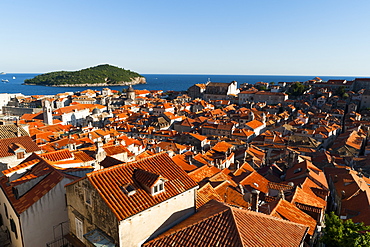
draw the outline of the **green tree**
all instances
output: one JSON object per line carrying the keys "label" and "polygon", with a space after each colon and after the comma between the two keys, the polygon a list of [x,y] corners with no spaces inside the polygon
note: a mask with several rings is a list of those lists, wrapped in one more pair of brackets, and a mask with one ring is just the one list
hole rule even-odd
{"label": "green tree", "polygon": [[345,86],[341,86],[336,89],[335,94],[341,97],[344,97],[342,96],[346,93]]}
{"label": "green tree", "polygon": [[261,86],[259,86],[259,90],[261,90],[266,91],[267,89],[267,87],[263,85]]}
{"label": "green tree", "polygon": [[106,64],[75,71],[69,72],[65,71],[61,71],[51,72],[39,75],[31,79],[26,79],[24,84],[47,85],[61,85],[66,84],[70,85],[81,84],[98,84],[102,83],[114,85],[115,84],[119,84],[122,82],[131,82],[133,78],[142,77],[142,76],[135,72],[114,66]]}
{"label": "green tree", "polygon": [[363,224],[365,223],[354,223],[351,219],[344,221],[339,218],[334,212],[331,212],[325,216],[325,222],[326,226],[323,231],[323,235],[320,240],[322,242],[329,247],[345,247],[370,246],[370,231],[370,227]]}
{"label": "green tree", "polygon": [[292,84],[290,88],[289,89],[289,93],[294,96],[299,96],[303,95],[303,94],[308,88],[308,86],[306,86],[299,82],[295,82],[297,83]]}

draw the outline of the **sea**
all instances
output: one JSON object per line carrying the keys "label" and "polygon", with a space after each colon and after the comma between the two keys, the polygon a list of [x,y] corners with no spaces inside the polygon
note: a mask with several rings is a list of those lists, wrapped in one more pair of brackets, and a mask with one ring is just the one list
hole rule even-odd
{"label": "sea", "polygon": [[[134,89],[143,90],[143,89],[152,90],[175,91],[186,91],[191,86],[198,83],[206,83],[207,81],[216,82],[226,82],[237,81],[239,86],[244,83],[253,84],[257,82],[276,82],[303,82],[312,79],[318,75],[308,76],[300,76],[268,75],[202,75],[198,74],[194,75],[188,74],[141,74],[146,78],[147,84],[133,85]],[[100,90],[105,87],[53,87],[29,85],[22,85],[26,79],[33,78],[39,74],[33,73],[7,73],[5,74],[0,74],[0,93],[20,93],[24,95],[53,95],[65,92],[74,92],[83,91],[87,89]],[[322,80],[326,81],[330,79],[341,79],[352,80],[356,77],[319,76]],[[113,90],[121,90],[128,87],[126,86],[114,86],[109,88]]]}

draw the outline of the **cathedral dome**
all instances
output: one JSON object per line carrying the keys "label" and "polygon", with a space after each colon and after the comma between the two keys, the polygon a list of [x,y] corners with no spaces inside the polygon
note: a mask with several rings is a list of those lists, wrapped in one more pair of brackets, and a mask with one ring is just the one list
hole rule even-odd
{"label": "cathedral dome", "polygon": [[101,112],[100,109],[96,108],[94,108],[92,112],[93,115],[98,114],[102,113]]}

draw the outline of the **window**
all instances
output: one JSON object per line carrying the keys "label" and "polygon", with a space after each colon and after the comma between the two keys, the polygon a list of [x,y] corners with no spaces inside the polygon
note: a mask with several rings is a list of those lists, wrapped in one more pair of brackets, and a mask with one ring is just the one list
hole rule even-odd
{"label": "window", "polygon": [[17,152],[16,155],[17,155],[17,159],[23,159],[24,157],[24,152]]}
{"label": "window", "polygon": [[11,231],[14,232],[16,239],[18,239],[17,228],[15,223],[13,219],[11,217],[10,222]]}
{"label": "window", "polygon": [[91,191],[89,189],[85,188],[84,192],[86,193],[84,193],[85,199],[85,203],[89,205],[90,207],[92,204],[91,195]]}
{"label": "window", "polygon": [[299,169],[295,169],[293,172],[294,174],[298,173],[302,171],[302,168],[297,168]]}
{"label": "window", "polygon": [[7,207],[4,203],[5,216],[6,214],[7,220],[9,218],[8,213]]}
{"label": "window", "polygon": [[130,196],[136,193],[136,191],[135,187],[131,184],[126,184],[128,185],[121,186],[121,190],[127,195]]}
{"label": "window", "polygon": [[76,234],[76,238],[77,237],[81,240],[83,241],[83,223],[80,219],[76,218],[75,219]]}
{"label": "window", "polygon": [[152,189],[152,193],[153,195],[164,191],[164,181],[160,180],[162,181],[160,181],[155,185],[154,185]]}

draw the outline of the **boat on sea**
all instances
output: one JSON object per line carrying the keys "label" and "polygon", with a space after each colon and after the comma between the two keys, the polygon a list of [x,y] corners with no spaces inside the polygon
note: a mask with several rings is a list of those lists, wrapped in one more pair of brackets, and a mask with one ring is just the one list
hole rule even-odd
{"label": "boat on sea", "polygon": [[6,79],[2,79],[2,82],[6,83],[10,81]]}
{"label": "boat on sea", "polygon": [[12,79],[16,79],[15,75],[14,77],[13,75]]}

